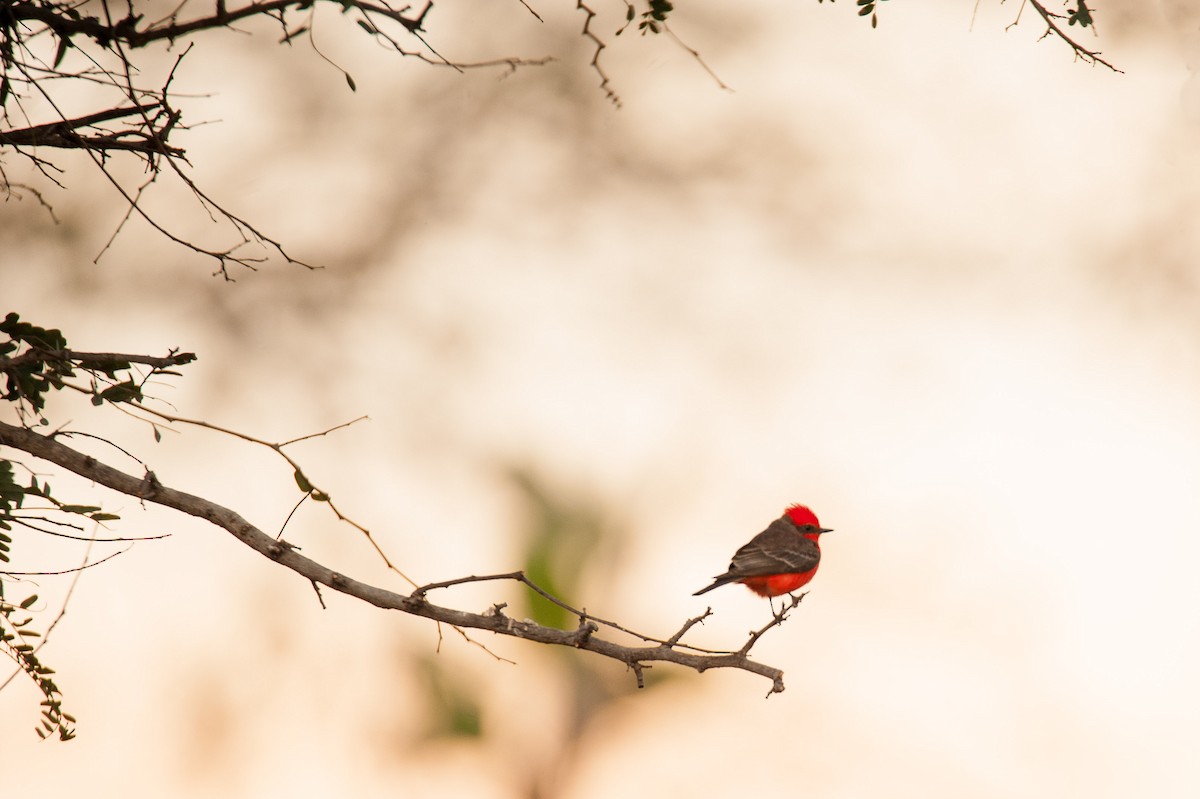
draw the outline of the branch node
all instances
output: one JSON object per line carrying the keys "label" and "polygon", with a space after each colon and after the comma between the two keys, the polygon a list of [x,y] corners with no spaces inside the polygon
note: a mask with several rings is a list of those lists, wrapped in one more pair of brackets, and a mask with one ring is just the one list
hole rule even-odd
{"label": "branch node", "polygon": [[162,486],[155,473],[151,470],[147,469],[144,476],[143,481],[142,498],[153,498],[161,490]]}
{"label": "branch node", "polygon": [[642,690],[645,686],[644,675],[644,669],[651,667],[636,661],[631,661],[628,666],[634,671],[636,680],[637,688]]}
{"label": "branch node", "polygon": [[586,614],[581,614],[579,625],[572,637],[570,643],[577,648],[581,648],[587,645],[593,633],[597,632],[599,629],[598,625],[588,620]]}
{"label": "branch node", "polygon": [[324,601],[320,588],[320,584],[315,581],[317,580],[310,580],[311,584],[318,599],[320,605],[323,610],[327,610],[327,607]]}
{"label": "branch node", "polygon": [[704,613],[696,617],[687,620],[681,628],[672,636],[663,643],[667,646],[672,647],[678,644],[684,635],[694,626],[699,623],[703,623],[704,619],[712,614],[712,610],[709,606]]}
{"label": "branch node", "polygon": [[[283,555],[290,551],[298,550],[299,547],[281,538],[273,539],[268,548],[268,553],[273,559],[277,560],[283,557]],[[340,575],[335,575],[335,577],[340,577]]]}

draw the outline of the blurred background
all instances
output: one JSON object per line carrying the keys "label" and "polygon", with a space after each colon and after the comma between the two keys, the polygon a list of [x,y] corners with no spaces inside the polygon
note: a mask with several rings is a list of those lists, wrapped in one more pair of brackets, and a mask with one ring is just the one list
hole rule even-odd
{"label": "blurred background", "polygon": [[[323,611],[307,582],[264,561],[220,530],[54,475],[55,492],[102,499],[128,535],[169,532],[83,574],[42,658],[55,668],[80,737],[66,745],[36,740],[37,693],[19,676],[0,695],[0,764],[11,796],[586,797],[803,793],[823,797],[1192,797],[1200,787],[1200,632],[1193,566],[1200,554],[1200,78],[1200,9],[1182,1],[1107,0],[1079,42],[1100,49],[1124,74],[1074,61],[1069,50],[1016,3],[881,3],[875,31],[846,3],[697,1],[677,7],[670,26],[732,90],[724,90],[670,37],[614,36],[625,7],[595,5],[617,109],[598,87],[580,13],[568,3],[495,4],[438,3],[427,22],[429,41],[452,60],[554,56],[542,67],[453,71],[383,51],[333,9],[317,9],[316,42],[358,87],[301,43],[281,48],[270,25],[209,37],[186,58],[176,80],[195,128],[182,135],[198,185],[321,271],[275,263],[223,282],[206,262],[132,220],[96,262],[124,210],[109,185],[82,162],[47,194],[58,223],[27,196],[0,209],[1,309],[62,330],[76,349],[158,353],[177,346],[201,358],[154,393],[177,413],[280,442],[366,415],[370,419],[288,450],[416,582],[530,567],[573,605],[662,637],[711,605],[714,614],[688,636],[695,645],[733,649],[769,618],[766,603],[737,586],[693,598],[741,544],[794,501],[809,504],[829,528],[821,571],[794,617],[756,646],[757,660],[784,669],[787,692],[764,699],[769,683],[742,671],[695,673],[660,664],[643,691],[617,663],[511,640],[472,636],[509,664],[443,628],[326,593]],[[185,427],[155,443],[147,426],[89,406],[60,404],[50,418],[110,436],[149,464],[165,484],[224,503],[273,534],[299,498],[289,468],[263,448]],[[286,536],[308,555],[361,580],[405,591],[360,533],[309,503],[289,522]],[[147,195],[158,217],[203,244],[223,236],[183,189],[164,181]],[[517,585],[485,584],[446,589],[434,601],[476,612],[507,601],[514,616],[544,614]],[[66,569],[84,556],[79,546],[18,538],[14,568]],[[49,619],[68,581],[38,578]],[[134,473],[137,464],[99,445],[88,450]],[[37,178],[9,157],[10,181]]]}

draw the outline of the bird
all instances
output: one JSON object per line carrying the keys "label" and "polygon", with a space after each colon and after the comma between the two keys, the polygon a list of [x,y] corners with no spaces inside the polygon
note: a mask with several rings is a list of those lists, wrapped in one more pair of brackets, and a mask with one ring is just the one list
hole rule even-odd
{"label": "bird", "polygon": [[818,537],[833,530],[821,527],[815,514],[806,505],[794,504],[787,507],[782,516],[736,551],[726,572],[716,576],[711,584],[692,595],[697,596],[729,583],[738,582],[760,596],[769,598],[791,593],[809,583],[817,571],[821,556]]}

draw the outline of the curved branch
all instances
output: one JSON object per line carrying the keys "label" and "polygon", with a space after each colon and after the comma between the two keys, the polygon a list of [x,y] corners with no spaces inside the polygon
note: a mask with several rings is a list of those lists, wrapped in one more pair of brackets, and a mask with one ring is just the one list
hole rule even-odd
{"label": "curved branch", "polygon": [[161,369],[188,364],[196,360],[195,353],[175,353],[162,357],[116,353],[91,353],[60,349],[45,349],[35,348],[14,357],[0,357],[0,371],[7,371],[27,364],[47,361],[68,362],[81,367],[98,368],[106,368],[115,365],[119,368],[127,368],[120,365],[136,363]]}
{"label": "curved branch", "polygon": [[[182,22],[177,22],[172,14],[165,23],[154,23],[138,28],[143,17],[131,15],[112,24],[100,18],[65,11],[66,5],[20,0],[7,8],[7,14],[14,22],[33,21],[39,22],[54,30],[60,36],[85,35],[106,48],[116,40],[135,48],[164,40],[171,41],[198,31],[226,27],[233,23],[252,17],[279,14],[291,8],[302,9],[312,5],[313,0],[267,0],[263,2],[252,2],[242,7],[228,10],[220,3],[215,14]],[[428,2],[420,15],[414,18],[404,16],[403,12],[362,0],[352,0],[341,4],[344,8],[355,7],[389,18],[413,33],[423,30],[424,19],[432,7],[432,2]]]}
{"label": "curved branch", "polygon": [[[1086,62],[1102,65],[1117,73],[1124,73],[1102,57],[1100,51],[1089,50],[1078,43],[1072,38],[1056,23],[1055,19],[1063,19],[1068,17],[1050,11],[1038,0],[1029,0],[1030,4],[1042,18],[1048,27],[1042,38],[1052,35],[1056,36],[1073,49],[1076,57]],[[1082,27],[1086,27],[1087,23],[1083,23]],[[1082,2],[1079,7],[1084,8]]]}
{"label": "curved branch", "polygon": [[[478,629],[544,644],[566,646],[588,651],[625,663],[634,673],[641,688],[643,671],[656,661],[672,663],[702,672],[716,668],[735,668],[765,677],[773,683],[768,695],[784,691],[782,670],[748,659],[749,644],[737,652],[708,654],[677,649],[679,638],[699,620],[689,620],[672,639],[650,646],[625,646],[596,635],[600,628],[583,613],[576,630],[563,630],[505,616],[499,604],[483,615],[435,605],[424,599],[424,593],[441,584],[431,584],[408,595],[364,583],[337,572],[299,553],[294,546],[265,534],[234,511],[203,498],[164,486],[149,470],[140,480],[36,432],[0,422],[0,445],[9,446],[59,466],[120,493],[168,507],[209,522],[224,529],[248,547],[313,582],[381,608],[394,610],[460,627]],[[521,572],[510,576],[528,582]],[[782,621],[777,617],[770,627]]]}
{"label": "curved branch", "polygon": [[[165,154],[175,157],[183,157],[184,150],[166,144],[166,132],[178,119],[178,115],[166,114],[163,125],[155,125],[146,114],[162,107],[160,102],[111,109],[76,118],[0,132],[0,145],[19,147],[89,148],[99,150],[126,150],[151,154]],[[102,123],[134,115],[142,115],[142,122],[126,131],[98,136],[82,135],[80,130],[94,127]]]}

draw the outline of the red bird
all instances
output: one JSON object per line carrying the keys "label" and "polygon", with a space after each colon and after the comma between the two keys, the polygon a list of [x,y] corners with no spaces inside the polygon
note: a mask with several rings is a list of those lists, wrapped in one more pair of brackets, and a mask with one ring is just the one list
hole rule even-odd
{"label": "red bird", "polygon": [[792,592],[807,584],[816,573],[821,556],[818,540],[819,535],[833,531],[821,527],[817,518],[808,507],[797,504],[788,507],[783,515],[738,550],[733,557],[728,570],[715,578],[713,583],[693,595],[701,595],[727,583],[739,582],[763,597],[773,597]]}

